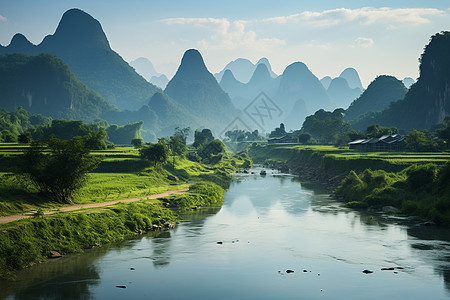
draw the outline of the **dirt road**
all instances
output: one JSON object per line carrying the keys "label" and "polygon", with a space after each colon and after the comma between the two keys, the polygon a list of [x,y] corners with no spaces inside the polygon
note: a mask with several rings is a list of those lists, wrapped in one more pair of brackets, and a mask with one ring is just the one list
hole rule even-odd
{"label": "dirt road", "polygon": [[[57,212],[64,212],[82,209],[102,207],[112,205],[118,203],[127,203],[134,202],[138,201],[142,199],[155,199],[160,197],[164,197],[176,194],[181,194],[187,192],[189,188],[184,188],[186,189],[174,190],[165,192],[160,194],[156,194],[148,196],[144,196],[135,198],[131,198],[118,200],[114,200],[105,202],[98,203],[84,204],[75,205],[62,207],[57,210],[48,211],[44,211],[44,215],[48,215],[53,214]],[[19,215],[15,215],[0,217],[0,223],[6,223],[22,219],[33,217],[35,212],[29,212]]]}

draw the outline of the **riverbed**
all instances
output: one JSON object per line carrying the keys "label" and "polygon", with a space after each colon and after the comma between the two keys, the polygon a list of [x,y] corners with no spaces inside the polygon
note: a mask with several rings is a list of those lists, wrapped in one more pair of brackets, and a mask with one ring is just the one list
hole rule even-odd
{"label": "riverbed", "polygon": [[1,289],[0,296],[7,299],[383,299],[450,299],[450,229],[433,226],[422,226],[419,220],[404,217],[362,212],[346,208],[316,187],[298,181],[294,176],[269,170],[266,176],[259,176],[259,169],[254,174],[238,174],[226,193],[223,207],[219,211],[200,210],[185,216],[187,220],[180,223],[174,230],[152,233],[118,244],[68,256],[32,267],[19,273],[15,282],[0,282]]}

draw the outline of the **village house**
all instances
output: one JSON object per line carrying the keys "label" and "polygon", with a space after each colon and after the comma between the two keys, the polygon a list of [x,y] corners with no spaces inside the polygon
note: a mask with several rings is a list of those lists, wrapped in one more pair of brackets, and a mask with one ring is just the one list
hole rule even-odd
{"label": "village house", "polygon": [[403,151],[405,147],[405,142],[403,137],[397,133],[393,135],[385,135],[381,137],[377,138],[365,139],[359,139],[348,143],[350,149],[354,149],[359,151],[374,152],[384,152]]}

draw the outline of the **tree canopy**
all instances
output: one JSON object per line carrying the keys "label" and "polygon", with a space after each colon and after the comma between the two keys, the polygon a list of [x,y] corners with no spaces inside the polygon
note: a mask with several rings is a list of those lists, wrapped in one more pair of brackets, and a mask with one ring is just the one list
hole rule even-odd
{"label": "tree canopy", "polygon": [[100,162],[100,158],[89,155],[89,149],[84,141],[80,136],[70,140],[63,140],[52,137],[44,142],[34,142],[25,152],[17,169],[17,173],[33,183],[43,195],[54,201],[62,203],[71,203],[74,199],[75,192],[87,183],[88,173],[95,169]]}

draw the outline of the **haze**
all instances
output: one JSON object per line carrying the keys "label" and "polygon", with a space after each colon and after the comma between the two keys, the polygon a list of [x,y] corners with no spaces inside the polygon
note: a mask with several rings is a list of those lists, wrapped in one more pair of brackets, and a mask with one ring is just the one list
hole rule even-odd
{"label": "haze", "polygon": [[364,88],[379,74],[388,74],[399,78],[418,77],[418,58],[432,35],[448,27],[450,7],[446,1],[394,1],[344,1],[336,5],[336,1],[246,1],[242,3],[234,0],[221,3],[204,1],[131,1],[116,3],[108,1],[49,1],[41,2],[27,1],[3,1],[0,5],[0,45],[8,45],[14,33],[21,32],[34,44],[40,43],[45,36],[54,31],[62,14],[70,8],[77,7],[88,12],[100,21],[112,47],[128,62],[140,57],[148,58],[159,72],[171,78],[180,62],[180,58],[186,49],[195,48],[200,50],[210,71],[214,73],[221,71],[226,64],[240,57],[250,59],[254,64],[262,57],[268,57],[276,74],[281,74],[287,65],[296,61],[303,61],[318,78],[326,76],[337,77],[344,68],[353,67],[359,71]]}

